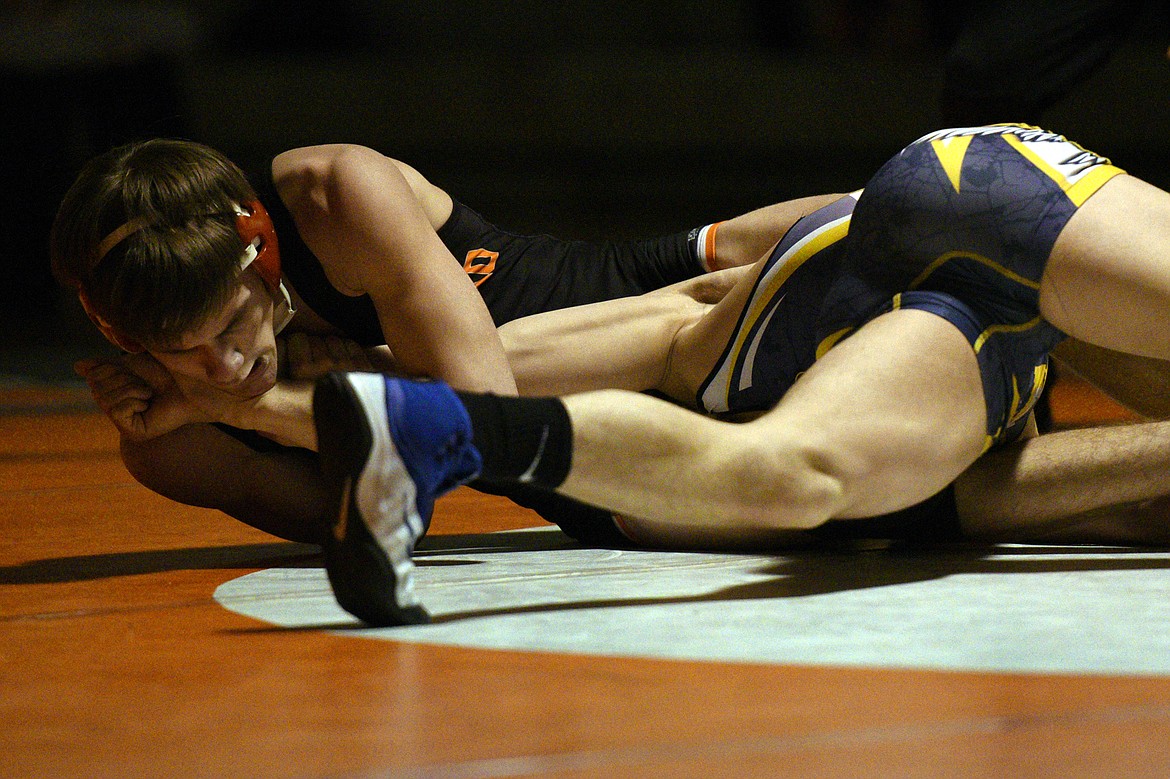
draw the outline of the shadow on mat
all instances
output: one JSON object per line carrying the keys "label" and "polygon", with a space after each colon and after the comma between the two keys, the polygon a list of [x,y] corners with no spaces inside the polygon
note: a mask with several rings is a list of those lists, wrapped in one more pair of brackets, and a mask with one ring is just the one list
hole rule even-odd
{"label": "shadow on mat", "polygon": [[316,562],[319,552],[316,546],[287,542],[115,553],[55,558],[32,561],[23,564],[0,567],[0,584],[44,584],[88,581],[98,579],[182,570],[285,567],[302,566]]}
{"label": "shadow on mat", "polygon": [[[758,568],[753,573],[771,578],[687,596],[632,597],[470,610],[434,615],[433,622],[438,623],[512,615],[606,608],[617,608],[710,602],[796,598],[924,582],[962,574],[1019,574],[1151,570],[1170,570],[1170,557],[1150,558],[1160,550],[1108,548],[1088,550],[1072,547],[1038,547],[1019,550],[996,547],[952,548],[850,552],[799,552]],[[1038,555],[1052,555],[1051,559],[1034,559]]]}
{"label": "shadow on mat", "polygon": [[[805,549],[768,556],[757,554],[744,555],[759,563],[751,571],[767,579],[688,595],[639,597],[636,585],[630,587],[631,596],[465,610],[432,615],[432,625],[503,616],[694,603],[795,598],[916,583],[963,574],[1019,574],[1118,571],[1170,571],[1170,549],[1044,545],[1022,546],[970,545],[926,547],[895,547],[881,550],[843,551],[836,549]],[[597,553],[582,560],[586,567],[592,560],[607,563],[616,558],[636,564],[639,556],[655,553],[582,547],[552,527],[489,533],[428,537],[415,562],[421,567],[482,564],[488,560],[445,560],[442,555],[455,554],[516,555],[513,571],[522,579],[526,556],[548,551],[579,550]],[[372,629],[359,623],[344,622],[242,629],[238,632],[270,632],[327,630],[360,631]],[[603,577],[616,572],[601,565],[594,573],[584,566],[577,575]],[[697,563],[712,555],[692,553]],[[653,563],[646,564],[646,576],[654,575]],[[714,556],[732,560],[741,555],[721,554]],[[622,566],[622,574],[629,574],[631,566]]]}
{"label": "shadow on mat", "polygon": [[[282,541],[271,543],[126,552],[75,556],[37,560],[16,565],[0,566],[0,584],[40,584],[63,583],[182,570],[320,566],[319,546]],[[499,533],[429,537],[424,540],[426,548],[420,550],[419,565],[428,566],[475,564],[463,561],[425,560],[426,552],[461,553],[535,550],[572,548],[577,545],[562,534],[545,532],[555,540],[543,539],[535,547],[523,534]]]}
{"label": "shadow on mat", "polygon": [[[972,544],[906,547],[859,551],[819,548],[779,552],[751,572],[769,578],[692,595],[640,597],[632,586],[630,597],[477,609],[433,615],[434,624],[499,616],[579,610],[709,602],[795,598],[916,583],[964,574],[1020,574],[1147,570],[1170,570],[1170,550],[1149,548],[1042,545],[1011,546]],[[442,554],[517,553],[516,574],[522,577],[525,554],[583,548],[552,527],[474,535],[428,537],[415,562],[421,567],[443,565]],[[628,557],[632,563],[649,552],[595,549],[601,558]],[[596,576],[614,572],[599,566]],[[646,576],[654,576],[652,564],[646,567]],[[695,553],[696,560],[701,560],[705,553]],[[752,554],[743,556],[758,558],[764,555]],[[366,629],[358,625],[348,625],[354,629]],[[587,569],[581,575],[593,575]]]}

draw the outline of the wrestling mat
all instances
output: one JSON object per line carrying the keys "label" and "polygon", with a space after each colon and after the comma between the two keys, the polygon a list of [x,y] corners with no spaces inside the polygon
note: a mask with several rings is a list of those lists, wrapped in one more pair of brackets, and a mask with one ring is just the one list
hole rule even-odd
{"label": "wrestling mat", "polygon": [[225,583],[216,589],[215,600],[233,612],[279,626],[335,630],[363,638],[493,649],[764,663],[1015,672],[1074,672],[1133,675],[1170,674],[1170,551],[1113,548],[1011,545],[858,551],[807,551],[770,555],[618,551],[581,548],[553,527],[473,535],[429,537],[417,553],[417,591],[434,618],[430,625],[367,630],[335,604],[323,569],[314,567],[270,568]]}

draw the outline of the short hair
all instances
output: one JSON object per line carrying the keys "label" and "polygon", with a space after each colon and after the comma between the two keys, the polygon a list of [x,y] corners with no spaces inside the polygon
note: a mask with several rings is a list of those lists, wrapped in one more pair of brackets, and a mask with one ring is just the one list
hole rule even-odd
{"label": "short hair", "polygon": [[[87,163],[61,202],[50,236],[50,257],[54,277],[62,284],[84,294],[91,309],[118,332],[144,344],[170,343],[199,325],[228,300],[238,281],[243,244],[235,225],[235,206],[255,201],[255,193],[242,171],[221,153],[201,144],[184,140],[152,139],[114,148]],[[101,253],[98,248],[106,237],[131,221],[143,225]]]}

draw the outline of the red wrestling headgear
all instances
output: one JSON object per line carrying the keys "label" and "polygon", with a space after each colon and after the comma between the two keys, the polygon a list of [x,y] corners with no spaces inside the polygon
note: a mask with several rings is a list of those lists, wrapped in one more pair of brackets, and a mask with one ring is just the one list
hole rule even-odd
{"label": "red wrestling headgear", "polygon": [[256,245],[256,255],[253,264],[272,292],[277,292],[281,284],[281,267],[277,236],[272,220],[263,205],[257,200],[245,205],[246,210],[237,208],[236,215],[236,229],[246,245]]}
{"label": "red wrestling headgear", "polygon": [[[244,245],[244,253],[241,259],[241,270],[253,265],[274,298],[277,309],[274,318],[274,328],[278,332],[287,324],[293,313],[289,294],[281,282],[281,266],[277,236],[269,214],[259,201],[252,201],[243,208],[236,207],[236,229]],[[125,351],[134,353],[146,351],[142,344],[120,332],[96,312],[83,287],[78,287],[78,294],[82,307],[93,323],[112,344]],[[95,267],[113,247],[132,234],[148,226],[144,220],[136,219],[125,223],[105,237],[98,245]]]}

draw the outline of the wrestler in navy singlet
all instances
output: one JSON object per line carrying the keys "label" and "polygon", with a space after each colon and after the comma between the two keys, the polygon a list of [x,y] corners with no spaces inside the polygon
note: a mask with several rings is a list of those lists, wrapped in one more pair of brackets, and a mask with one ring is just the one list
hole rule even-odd
{"label": "wrestler in navy singlet", "polygon": [[775,404],[803,370],[838,341],[875,316],[898,307],[927,310],[950,321],[967,336],[979,360],[987,409],[987,447],[1016,438],[1045,382],[1048,352],[1066,336],[1039,316],[1039,280],[1056,238],[1078,207],[1120,170],[1061,136],[1025,126],[1003,126],[939,131],[914,142],[886,164],[869,182],[857,201],[847,197],[797,222],[769,259],[729,346],[700,391],[699,404],[711,412],[763,410]]}
{"label": "wrestler in navy singlet", "polygon": [[[789,231],[766,262],[725,351],[698,391],[697,404],[709,413],[765,411],[773,406],[817,358],[865,322],[896,307],[927,310],[952,322],[967,338],[978,358],[987,409],[986,448],[1018,437],[1046,378],[1048,353],[1065,335],[1039,317],[1038,286],[1054,241],[1077,208],[1120,170],[1106,160],[1054,134],[1020,125],[940,131],[920,139],[882,167],[858,197],[848,196],[802,219]],[[961,540],[962,536],[952,487],[916,506],[878,518],[829,521],[812,532],[823,539],[885,538],[922,542]]]}
{"label": "wrestler in navy singlet", "polygon": [[850,194],[798,220],[774,248],[761,270],[748,301],[740,315],[734,335],[714,369],[698,390],[697,405],[711,414],[765,411],[773,407],[793,383],[816,360],[816,326],[823,302],[838,273],[856,197]]}

